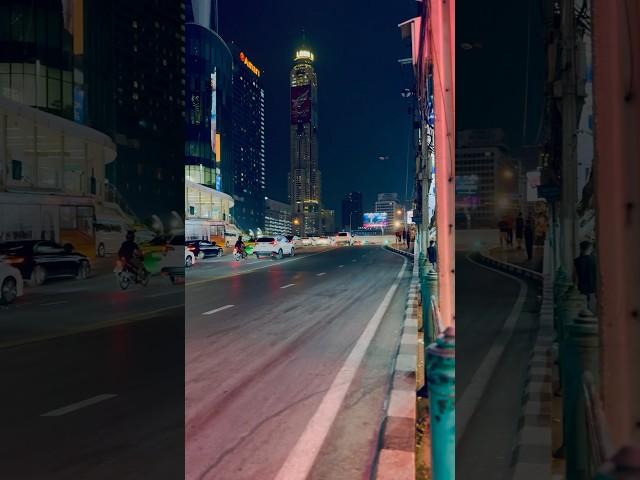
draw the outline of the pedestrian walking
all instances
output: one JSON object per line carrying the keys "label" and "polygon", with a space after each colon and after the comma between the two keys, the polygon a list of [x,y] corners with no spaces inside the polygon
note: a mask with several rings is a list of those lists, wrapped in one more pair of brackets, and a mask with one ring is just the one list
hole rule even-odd
{"label": "pedestrian walking", "polygon": [[404,242],[406,238],[406,230],[403,229],[402,234],[402,241]]}
{"label": "pedestrian walking", "polygon": [[429,243],[429,247],[427,249],[427,254],[428,260],[431,264],[434,271],[436,270],[437,256],[437,251],[435,245],[435,241],[431,240]]}
{"label": "pedestrian walking", "polygon": [[517,249],[520,250],[522,249],[523,236],[524,232],[524,221],[522,213],[520,211],[516,220],[515,230],[517,246]]}
{"label": "pedestrian walking", "polygon": [[507,245],[512,248],[513,246],[513,232],[514,222],[512,217],[508,216],[506,220],[507,226]]}
{"label": "pedestrian walking", "polygon": [[498,223],[500,246],[502,249],[506,245],[508,240],[507,236],[508,228],[507,222],[505,218],[502,218]]}
{"label": "pedestrian walking", "polygon": [[406,233],[407,250],[410,250],[411,237],[411,233],[408,229]]}
{"label": "pedestrian walking", "polygon": [[527,255],[527,258],[530,262],[532,258],[533,241],[534,237],[534,228],[533,221],[531,215],[529,215],[526,221],[524,228],[524,237],[525,247]]}
{"label": "pedestrian walking", "polygon": [[595,299],[596,283],[596,262],[595,258],[592,254],[592,244],[588,241],[582,241],[580,244],[580,255],[574,259],[574,280],[577,284],[579,292],[586,296],[588,307],[591,308]]}

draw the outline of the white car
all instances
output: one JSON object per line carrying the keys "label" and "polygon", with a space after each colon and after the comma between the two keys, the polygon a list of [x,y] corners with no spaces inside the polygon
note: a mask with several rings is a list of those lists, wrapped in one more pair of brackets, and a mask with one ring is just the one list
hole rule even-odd
{"label": "white car", "polygon": [[7,305],[13,303],[16,298],[23,295],[23,278],[19,270],[1,261],[0,258],[0,305]]}
{"label": "white car", "polygon": [[317,238],[315,242],[315,245],[320,246],[330,246],[331,244],[331,240],[329,237],[325,236],[321,236]]}
{"label": "white car", "polygon": [[350,232],[338,232],[335,237],[333,242],[337,245],[345,244],[348,245],[352,245],[353,243],[353,239]]}
{"label": "white car", "polygon": [[308,237],[302,237],[300,241],[301,245],[304,246],[309,246],[313,244],[312,239]]}
{"label": "white car", "polygon": [[[185,237],[183,233],[178,233],[168,237],[160,261],[160,273],[165,276],[168,276],[172,283],[176,283],[176,279],[184,279],[185,275],[185,266],[187,263],[187,252],[191,253],[192,261],[192,265],[195,261],[192,252],[189,251],[185,245]],[[184,250],[184,257],[179,253]]]}
{"label": "white car", "polygon": [[294,248],[300,244],[301,243],[301,239],[299,236],[295,235],[287,235],[286,237],[288,241],[292,243],[294,246]]}
{"label": "white car", "polygon": [[285,236],[278,236],[272,237],[264,236],[259,238],[256,242],[253,252],[258,259],[262,257],[274,257],[280,259],[285,255],[294,256],[295,250],[293,243],[288,240]]}
{"label": "white car", "polygon": [[196,261],[195,255],[193,253],[186,245],[185,248],[185,267],[191,267]]}

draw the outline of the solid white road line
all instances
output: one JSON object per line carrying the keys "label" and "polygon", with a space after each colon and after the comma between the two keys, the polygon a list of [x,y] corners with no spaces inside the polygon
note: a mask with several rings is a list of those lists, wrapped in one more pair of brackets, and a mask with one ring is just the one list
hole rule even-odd
{"label": "solid white road line", "polygon": [[154,298],[162,296],[179,294],[184,294],[184,289],[179,289],[181,290],[176,290],[164,292],[157,293],[155,294],[147,295],[143,298]]}
{"label": "solid white road line", "polygon": [[288,284],[281,287],[279,288],[284,289],[294,286],[296,284],[291,283],[293,284]]}
{"label": "solid white road line", "polygon": [[57,301],[55,302],[44,303],[40,305],[42,306],[52,306],[56,305],[65,304],[69,302],[67,301]]}
{"label": "solid white road line", "polygon": [[234,307],[234,305],[226,305],[215,309],[211,310],[203,313],[203,315],[209,315]]}
{"label": "solid white road line", "polygon": [[519,295],[508,317],[503,325],[502,330],[495,338],[491,346],[461,397],[456,403],[456,445],[462,437],[470,420],[478,406],[486,390],[499,361],[506,347],[509,343],[525,302],[528,288],[526,283],[519,278],[496,269],[491,268],[477,262],[468,255],[466,259],[478,266],[513,279],[520,285]]}
{"label": "solid white road line", "polygon": [[345,266],[343,265],[339,265],[338,268],[342,268]]}
{"label": "solid white road line", "polygon": [[318,273],[317,276],[322,276],[326,274],[326,272],[321,272],[323,273]]}
{"label": "solid white road line", "polygon": [[336,417],[363,358],[399,285],[407,263],[406,258],[394,282],[387,292],[381,303],[342,366],[314,415],[309,422],[295,446],[290,452],[287,459],[281,468],[275,480],[305,480],[308,475]]}
{"label": "solid white road line", "polygon": [[83,408],[106,400],[113,398],[117,396],[116,394],[101,394],[73,404],[50,411],[41,415],[41,416],[46,417],[54,417],[61,416],[66,414]]}
{"label": "solid white road line", "polygon": [[352,262],[354,262],[354,263],[358,261],[355,259],[353,259]]}

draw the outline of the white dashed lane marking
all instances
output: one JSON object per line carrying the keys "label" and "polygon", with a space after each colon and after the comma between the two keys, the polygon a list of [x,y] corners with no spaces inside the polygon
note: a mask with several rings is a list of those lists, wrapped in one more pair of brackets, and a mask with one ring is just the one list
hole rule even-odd
{"label": "white dashed lane marking", "polygon": [[47,417],[54,417],[61,416],[97,403],[116,397],[118,395],[112,394],[101,394],[76,403],[71,404],[45,413],[40,416]]}
{"label": "white dashed lane marking", "polygon": [[234,307],[234,305],[227,305],[220,307],[203,313],[203,315],[209,315],[228,309]]}

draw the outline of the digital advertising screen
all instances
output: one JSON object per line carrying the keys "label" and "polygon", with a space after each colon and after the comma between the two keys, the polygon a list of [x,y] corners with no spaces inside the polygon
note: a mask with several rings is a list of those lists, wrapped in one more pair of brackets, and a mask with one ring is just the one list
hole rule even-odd
{"label": "digital advertising screen", "polygon": [[311,121],[311,85],[304,85],[302,86],[295,86],[291,88],[291,124],[306,123]]}
{"label": "digital advertising screen", "polygon": [[369,213],[363,213],[363,228],[385,228],[388,224],[387,212],[371,212]]}

